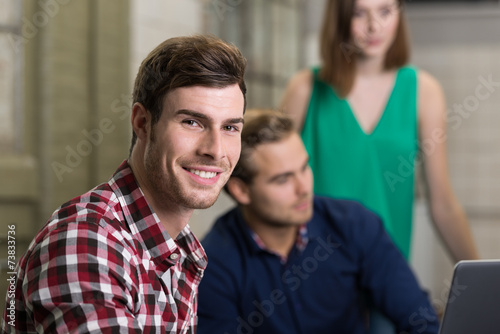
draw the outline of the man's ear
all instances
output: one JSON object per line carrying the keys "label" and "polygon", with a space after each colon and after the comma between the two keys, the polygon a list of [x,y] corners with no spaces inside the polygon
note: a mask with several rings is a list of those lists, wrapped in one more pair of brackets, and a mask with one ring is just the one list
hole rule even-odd
{"label": "man's ear", "polygon": [[151,115],[144,106],[140,102],[135,102],[132,109],[131,121],[132,127],[138,139],[145,141],[149,138],[150,125],[151,119]]}
{"label": "man's ear", "polygon": [[250,195],[250,191],[248,185],[239,178],[235,177],[230,177],[226,185],[229,192],[238,203],[242,205],[246,205],[250,204],[251,200]]}

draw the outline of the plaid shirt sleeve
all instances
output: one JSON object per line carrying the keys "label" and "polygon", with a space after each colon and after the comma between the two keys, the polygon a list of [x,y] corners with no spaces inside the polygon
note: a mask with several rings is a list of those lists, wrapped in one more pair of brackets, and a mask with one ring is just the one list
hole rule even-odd
{"label": "plaid shirt sleeve", "polygon": [[134,315],[134,297],[138,291],[136,274],[122,244],[96,223],[78,222],[65,224],[48,234],[33,250],[26,264],[22,286],[22,292],[25,298],[26,308],[33,318],[37,332],[66,333],[142,333],[142,326]]}

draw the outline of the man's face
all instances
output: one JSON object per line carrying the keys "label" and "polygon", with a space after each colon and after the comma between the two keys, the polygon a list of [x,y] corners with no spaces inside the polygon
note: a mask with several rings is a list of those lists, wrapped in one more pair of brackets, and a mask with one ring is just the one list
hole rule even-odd
{"label": "man's face", "polygon": [[279,142],[259,145],[251,155],[252,162],[258,172],[252,181],[248,186],[250,202],[245,208],[248,214],[257,222],[269,225],[280,226],[300,225],[311,219],[313,210],[312,200],[313,182],[312,172],[308,164],[309,158],[299,134],[294,133]]}
{"label": "man's face", "polygon": [[241,132],[243,124],[244,97],[238,85],[237,84],[222,88],[212,88],[197,86],[178,88],[168,93],[164,101],[161,117],[151,130],[151,135],[146,145],[144,160],[146,176],[156,202],[167,201],[163,205],[176,204],[189,209],[200,209],[210,207],[216,201],[221,189],[231,174],[239,158],[241,147]]}

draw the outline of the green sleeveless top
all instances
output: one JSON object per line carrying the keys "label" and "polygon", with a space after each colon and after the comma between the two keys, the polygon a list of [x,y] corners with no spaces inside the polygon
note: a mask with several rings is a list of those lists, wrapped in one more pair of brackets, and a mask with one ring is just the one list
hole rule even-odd
{"label": "green sleeveless top", "polygon": [[385,228],[405,257],[409,259],[412,225],[412,213],[414,194],[414,162],[418,152],[417,131],[417,70],[411,67],[403,67],[397,72],[394,86],[384,111],[372,132],[368,134],[363,131],[353,113],[347,100],[338,97],[331,86],[318,78],[319,68],[313,68],[314,80],[311,98],[301,135],[310,157],[310,165],[313,171],[315,192],[320,195],[325,195],[341,198],[357,200],[376,213],[382,218]]}

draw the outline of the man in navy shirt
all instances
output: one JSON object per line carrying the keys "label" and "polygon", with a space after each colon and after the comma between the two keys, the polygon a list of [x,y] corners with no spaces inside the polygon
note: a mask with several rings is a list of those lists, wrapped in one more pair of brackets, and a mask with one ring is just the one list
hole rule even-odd
{"label": "man in navy shirt", "polygon": [[367,333],[367,315],[365,302],[367,298],[393,321],[398,333],[438,333],[438,320],[425,292],[421,290],[406,261],[391,241],[377,216],[356,202],[313,196],[313,176],[308,163],[308,155],[299,135],[294,131],[291,120],[281,113],[272,111],[248,111],[242,135],[242,151],[240,159],[225,189],[238,202],[238,206],[220,217],[202,242],[207,254],[209,263],[199,288],[199,334],[302,333],[306,334],[339,333]]}

